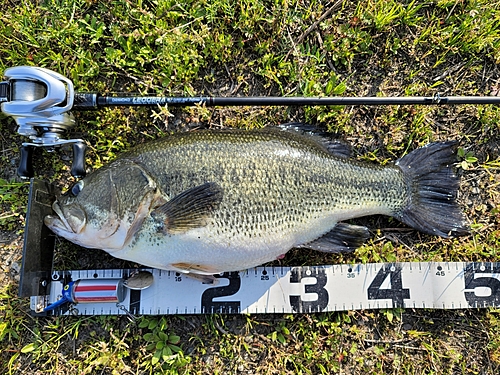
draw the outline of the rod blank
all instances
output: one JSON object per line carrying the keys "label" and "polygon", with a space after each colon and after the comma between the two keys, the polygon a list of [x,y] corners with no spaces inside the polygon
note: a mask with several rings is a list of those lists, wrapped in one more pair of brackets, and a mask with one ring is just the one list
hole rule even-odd
{"label": "rod blank", "polygon": [[159,105],[180,106],[191,106],[199,104],[209,106],[300,106],[309,105],[313,106],[380,105],[450,105],[473,104],[500,104],[500,97],[490,96],[458,96],[442,97],[438,94],[432,97],[420,97],[416,96],[402,97],[207,97],[203,96],[197,97],[167,97],[145,96],[104,96],[93,93],[75,93],[73,109],[80,110],[103,107],[118,106],[155,106]]}

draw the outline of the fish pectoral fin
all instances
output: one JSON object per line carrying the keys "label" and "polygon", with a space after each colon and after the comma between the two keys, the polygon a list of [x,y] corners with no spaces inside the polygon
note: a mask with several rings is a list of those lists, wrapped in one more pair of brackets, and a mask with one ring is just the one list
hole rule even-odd
{"label": "fish pectoral fin", "polygon": [[308,136],[315,141],[323,146],[328,152],[337,157],[344,158],[349,158],[351,155],[351,150],[350,146],[341,140],[332,138],[333,133],[329,133],[309,124],[297,122],[292,122],[279,125],[279,128],[284,131],[293,132]]}
{"label": "fish pectoral fin", "polygon": [[368,228],[360,226],[344,223],[338,223],[332,230],[321,237],[308,243],[299,246],[299,248],[308,248],[319,251],[331,253],[346,252],[354,251],[354,250],[362,245],[370,236]]}
{"label": "fish pectoral fin", "polygon": [[218,208],[222,200],[222,189],[215,183],[205,183],[205,184],[186,190],[169,201],[155,209],[151,214],[153,217],[162,220],[164,225],[164,231],[169,234],[176,234],[183,233],[191,229],[202,227],[206,225],[211,217],[213,212]]}

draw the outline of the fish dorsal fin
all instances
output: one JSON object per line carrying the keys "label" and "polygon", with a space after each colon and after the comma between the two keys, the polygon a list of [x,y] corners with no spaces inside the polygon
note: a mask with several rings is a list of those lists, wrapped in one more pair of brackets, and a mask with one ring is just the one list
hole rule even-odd
{"label": "fish dorsal fin", "polygon": [[301,248],[307,248],[319,251],[331,253],[346,252],[354,251],[354,250],[362,245],[370,236],[368,228],[361,226],[354,225],[346,223],[338,223],[332,230],[321,237],[311,242],[298,246]]}
{"label": "fish dorsal fin", "polygon": [[151,214],[153,218],[161,220],[164,225],[163,230],[169,234],[176,234],[185,232],[191,229],[205,226],[212,215],[213,211],[217,209],[222,199],[222,189],[215,183],[205,183],[205,184],[186,190],[173,198],[169,201],[155,209]]}
{"label": "fish dorsal fin", "polygon": [[308,136],[326,148],[327,151],[334,155],[338,157],[345,158],[349,158],[351,154],[351,150],[349,146],[345,143],[337,139],[332,139],[332,134],[327,132],[323,131],[315,126],[309,124],[297,122],[292,122],[279,125],[278,128],[284,131],[292,132],[297,133]]}

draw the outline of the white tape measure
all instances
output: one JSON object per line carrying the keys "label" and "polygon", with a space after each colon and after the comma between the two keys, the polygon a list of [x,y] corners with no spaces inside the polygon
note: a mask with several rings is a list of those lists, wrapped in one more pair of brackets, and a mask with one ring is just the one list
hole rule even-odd
{"label": "white tape measure", "polygon": [[36,311],[61,299],[63,288],[69,289],[66,280],[81,281],[75,301],[85,293],[96,293],[96,298],[88,297],[89,303],[74,303],[63,309],[55,310],[55,314],[114,315],[129,313],[136,315],[230,313],[303,313],[368,309],[407,308],[460,309],[500,306],[500,263],[469,263],[461,262],[439,263],[419,262],[413,263],[385,263],[297,267],[259,267],[245,271],[218,275],[219,282],[216,286],[203,284],[199,281],[173,271],[149,270],[154,278],[152,284],[144,290],[115,290],[119,297],[108,302],[97,302],[97,294],[117,284],[109,281],[124,279],[136,270],[105,270],[63,271],[54,273],[54,279],[59,280],[51,282],[49,295],[42,300],[35,295],[31,300],[31,308]]}

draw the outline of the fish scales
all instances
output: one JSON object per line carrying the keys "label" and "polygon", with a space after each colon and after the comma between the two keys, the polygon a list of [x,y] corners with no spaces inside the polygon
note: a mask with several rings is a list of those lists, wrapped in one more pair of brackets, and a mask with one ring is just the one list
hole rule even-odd
{"label": "fish scales", "polygon": [[403,205],[407,194],[402,174],[398,169],[366,165],[336,157],[313,142],[306,146],[292,133],[231,131],[227,132],[202,132],[175,137],[168,137],[152,143],[138,154],[127,156],[144,167],[154,177],[161,188],[166,187],[165,194],[171,198],[192,187],[213,181],[219,183],[224,193],[220,208],[214,213],[212,224],[217,231],[233,237],[239,235],[249,238],[296,231],[295,227],[326,216],[335,211],[339,221],[359,216],[359,210],[365,210],[372,214],[393,212]]}

